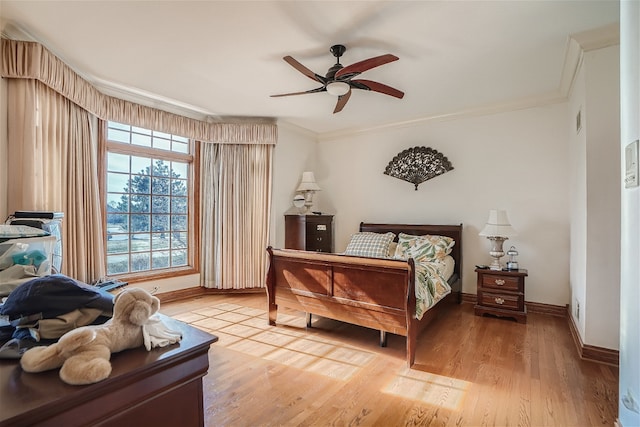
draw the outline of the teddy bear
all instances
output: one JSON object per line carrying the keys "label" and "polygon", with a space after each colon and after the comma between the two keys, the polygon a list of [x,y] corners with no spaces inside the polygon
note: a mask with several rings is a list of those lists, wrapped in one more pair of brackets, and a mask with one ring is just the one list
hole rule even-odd
{"label": "teddy bear", "polygon": [[[46,346],[33,347],[23,354],[20,362],[24,371],[34,373],[61,367],[59,375],[64,382],[73,385],[92,384],[106,379],[110,374],[112,369],[110,361],[111,354],[145,345],[150,350],[148,331],[144,331],[144,326],[159,309],[159,299],[141,288],[127,288],[114,297],[113,317],[104,324],[79,327],[64,334],[56,343]],[[172,335],[174,343],[180,339],[177,335]]]}

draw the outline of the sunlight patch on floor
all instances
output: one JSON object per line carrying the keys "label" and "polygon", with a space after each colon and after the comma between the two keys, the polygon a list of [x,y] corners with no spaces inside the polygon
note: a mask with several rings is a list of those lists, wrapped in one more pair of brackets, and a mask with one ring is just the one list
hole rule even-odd
{"label": "sunlight patch on floor", "polygon": [[198,314],[194,312],[187,312],[173,316],[173,318],[182,321],[186,323],[192,323],[198,320],[206,319],[208,317],[205,315]]}
{"label": "sunlight patch on floor", "polygon": [[472,386],[469,382],[422,371],[405,369],[392,379],[392,380],[382,391],[386,393],[423,402],[432,405],[445,408],[451,410],[461,410],[467,390]]}
{"label": "sunlight patch on floor", "polygon": [[249,355],[336,379],[348,380],[364,365],[368,363],[374,358],[374,354],[311,334],[306,331],[306,322],[303,316],[295,316],[284,314],[278,315],[278,326],[269,326],[265,311],[228,303],[222,303],[214,306],[200,309],[175,317],[218,336],[219,340],[216,344]]}

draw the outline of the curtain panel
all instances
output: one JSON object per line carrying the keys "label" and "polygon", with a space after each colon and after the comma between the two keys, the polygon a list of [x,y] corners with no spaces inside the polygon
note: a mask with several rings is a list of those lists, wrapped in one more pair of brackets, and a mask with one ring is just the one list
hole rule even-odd
{"label": "curtain panel", "polygon": [[273,146],[264,145],[203,144],[201,154],[201,282],[204,287],[219,289],[243,289],[264,287],[267,272],[268,262],[266,249],[269,236]]}
{"label": "curtain panel", "polygon": [[157,130],[182,136],[201,141],[225,144],[277,144],[277,126],[273,118],[228,119],[222,118],[219,123],[193,119],[113,97],[102,93],[39,43],[13,40],[2,38],[2,77],[38,80],[99,118]]}
{"label": "curtain panel", "polygon": [[62,229],[63,255],[62,272],[81,281],[89,283],[105,275],[103,232],[97,172],[97,119],[86,111],[37,80],[11,79],[7,84],[8,134],[8,175],[11,183],[7,190],[7,207],[10,213],[17,210],[59,211],[65,213]]}

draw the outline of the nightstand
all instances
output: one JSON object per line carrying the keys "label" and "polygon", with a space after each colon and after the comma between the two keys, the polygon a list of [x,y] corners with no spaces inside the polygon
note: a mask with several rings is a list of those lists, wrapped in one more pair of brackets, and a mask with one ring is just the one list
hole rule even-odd
{"label": "nightstand", "polygon": [[333,251],[333,215],[319,215],[311,214],[309,215],[285,215],[285,248],[329,253]]}
{"label": "nightstand", "polygon": [[477,277],[477,302],[475,306],[475,315],[491,314],[496,316],[513,318],[519,322],[526,323],[527,312],[525,304],[525,278],[528,274],[527,269],[511,270],[476,269]]}

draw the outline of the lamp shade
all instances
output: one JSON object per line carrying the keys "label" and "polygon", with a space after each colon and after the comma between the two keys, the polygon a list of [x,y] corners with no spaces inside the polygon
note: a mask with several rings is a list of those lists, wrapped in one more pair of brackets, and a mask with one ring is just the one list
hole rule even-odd
{"label": "lamp shade", "polygon": [[517,233],[510,223],[507,214],[506,210],[490,210],[487,222],[483,230],[479,234],[480,236],[493,237],[507,237],[516,236]]}
{"label": "lamp shade", "polygon": [[320,191],[320,188],[315,181],[314,172],[303,172],[302,178],[300,183],[296,191]]}

